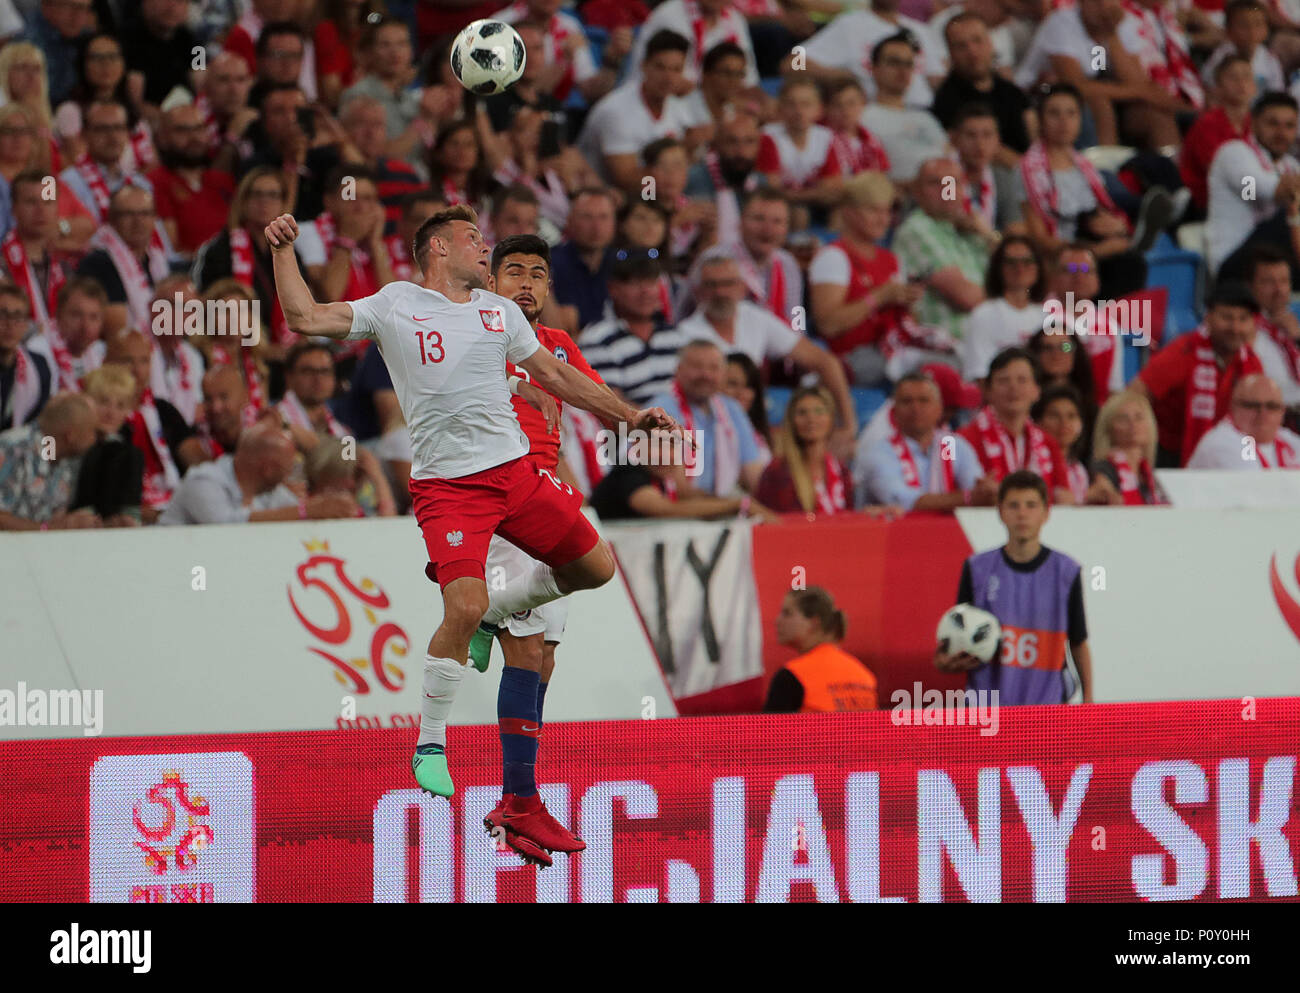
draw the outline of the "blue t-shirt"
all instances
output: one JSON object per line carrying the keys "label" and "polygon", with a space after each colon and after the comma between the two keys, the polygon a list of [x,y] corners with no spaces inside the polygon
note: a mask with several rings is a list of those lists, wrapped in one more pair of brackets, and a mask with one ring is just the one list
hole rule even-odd
{"label": "blue t-shirt", "polygon": [[607,282],[614,258],[614,249],[607,248],[599,270],[593,274],[582,261],[577,246],[566,240],[552,249],[550,267],[555,299],[560,304],[577,307],[580,329],[602,318],[608,295]]}

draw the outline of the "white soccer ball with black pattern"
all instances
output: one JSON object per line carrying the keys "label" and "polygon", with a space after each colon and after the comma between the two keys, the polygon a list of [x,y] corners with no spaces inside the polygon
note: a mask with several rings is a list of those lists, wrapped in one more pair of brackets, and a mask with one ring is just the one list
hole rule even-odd
{"label": "white soccer ball with black pattern", "polygon": [[940,620],[936,635],[939,649],[945,654],[969,653],[985,663],[992,661],[999,649],[1001,638],[1000,622],[993,614],[969,604],[959,604],[946,612]]}
{"label": "white soccer ball with black pattern", "polygon": [[520,78],[526,63],[526,51],[522,40],[513,27],[501,21],[489,19],[473,21],[457,36],[451,48],[450,59],[453,72],[462,85],[476,95],[487,96],[503,92]]}

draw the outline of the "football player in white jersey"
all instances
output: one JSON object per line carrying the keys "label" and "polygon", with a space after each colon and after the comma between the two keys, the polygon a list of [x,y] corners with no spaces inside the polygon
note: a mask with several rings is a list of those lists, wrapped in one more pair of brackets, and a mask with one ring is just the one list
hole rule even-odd
{"label": "football player in white jersey", "polygon": [[[660,407],[637,411],[542,347],[529,321],[513,301],[486,291],[490,255],[471,208],[460,204],[431,215],[418,229],[411,252],[420,279],[390,283],[373,296],[349,302],[315,302],[291,250],[299,229],[292,215],[280,215],[264,231],[272,250],[277,291],[288,327],[297,334],[378,342],[409,428],[414,455],[410,488],[430,559],[426,572],[442,589],[444,614],[426,655],[421,728],[412,766],[418,784],[433,795],[452,796],[454,788],[446,762],[445,723],[467,662],[469,644],[489,605],[484,567],[490,537],[497,532],[537,560],[531,571],[507,579],[506,589],[493,594],[493,608],[509,613],[534,608],[576,590],[599,587],[614,575],[613,555],[580,511],[581,496],[525,456],[530,451],[511,404],[506,361],[526,371],[532,382],[565,401],[632,430],[682,430]],[[549,851],[578,852],[586,845],[551,817],[537,794],[533,775],[537,749],[536,672],[530,686],[511,687],[509,717],[500,717],[504,758],[514,795],[500,817],[506,831]]]}

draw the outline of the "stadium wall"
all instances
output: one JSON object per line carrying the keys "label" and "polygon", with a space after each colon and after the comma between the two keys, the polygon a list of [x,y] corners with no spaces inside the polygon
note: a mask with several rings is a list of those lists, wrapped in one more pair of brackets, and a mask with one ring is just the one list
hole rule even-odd
{"label": "stadium wall", "polygon": [[[427,558],[417,525],[405,519],[91,531],[0,536],[0,734],[0,738],[66,737],[82,730],[22,721],[23,708],[5,718],[3,691],[102,690],[102,735],[159,734],[418,726],[426,645],[441,618],[441,597],[423,572]],[[614,582],[574,596],[559,665],[575,690],[547,699],[548,720],[583,720],[675,716],[673,703],[624,584]],[[467,724],[496,724],[497,677],[470,672],[463,681],[451,720]]]}
{"label": "stadium wall", "polygon": [[588,850],[542,871],[529,868],[483,833],[482,818],[500,796],[496,728],[452,728],[449,739],[458,789],[449,802],[411,788],[408,733],[395,729],[0,743],[6,786],[0,821],[0,901],[218,902],[222,901],[719,902],[746,901],[1296,901],[1300,822],[1295,792],[1300,700],[1002,708],[994,724],[938,725],[939,712],[697,718],[547,725],[542,738],[541,789],[554,816],[586,838]]}

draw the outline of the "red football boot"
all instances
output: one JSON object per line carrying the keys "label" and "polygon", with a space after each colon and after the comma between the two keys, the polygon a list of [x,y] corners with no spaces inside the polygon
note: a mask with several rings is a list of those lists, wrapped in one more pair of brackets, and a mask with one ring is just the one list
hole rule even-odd
{"label": "red football boot", "polygon": [[[510,796],[493,821],[506,829],[508,842],[511,835],[518,835],[551,852],[577,853],[586,848],[585,842],[557,822],[547,811],[539,796],[535,794],[527,798]],[[485,823],[492,817],[491,813]]]}
{"label": "red football boot", "polygon": [[515,797],[508,793],[484,819],[484,824],[486,832],[495,838],[498,830],[502,833],[499,836],[524,862],[547,868],[553,864],[551,857],[544,849],[528,839],[505,829],[501,822],[500,818],[508,802]]}

